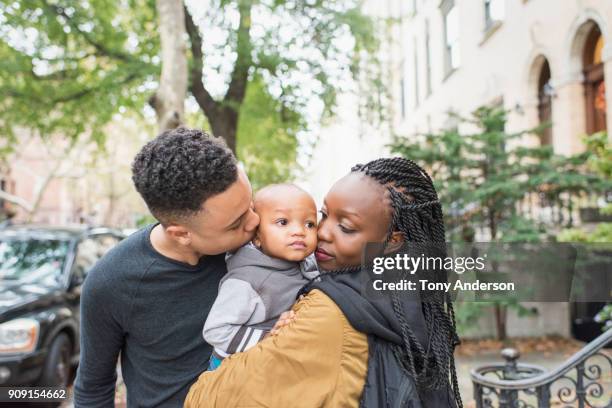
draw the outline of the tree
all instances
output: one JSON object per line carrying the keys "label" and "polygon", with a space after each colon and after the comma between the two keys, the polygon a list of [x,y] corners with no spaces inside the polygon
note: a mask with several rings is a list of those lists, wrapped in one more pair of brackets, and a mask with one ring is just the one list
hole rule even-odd
{"label": "tree", "polygon": [[[369,70],[366,57],[377,48],[373,21],[360,12],[360,0],[213,0],[191,3],[183,9],[184,24],[173,0],[78,0],[24,0],[18,1],[0,0],[0,154],[6,154],[16,145],[14,128],[21,127],[34,130],[42,139],[58,135],[70,138],[86,135],[102,145],[105,135],[102,129],[116,114],[146,113],[147,100],[155,108],[160,130],[183,122],[192,123],[194,105],[201,112],[195,123],[206,125],[216,135],[225,137],[229,145],[246,165],[252,179],[280,181],[292,173],[296,157],[295,152],[281,151],[280,147],[296,149],[296,133],[315,126],[319,120],[333,113],[337,93],[351,87],[351,78],[371,83],[367,78],[380,75],[379,70]],[[182,45],[187,48],[187,89],[179,74],[163,74],[175,69],[182,74],[181,62],[175,65],[171,55],[182,56],[180,34],[182,23],[188,33]],[[265,105],[249,107],[245,105],[250,92],[265,97]],[[368,97],[367,109],[377,110],[375,92],[360,94]],[[181,95],[185,95],[190,113],[181,118]],[[172,12],[157,12],[166,6],[172,7]],[[281,152],[273,159],[268,152]],[[257,111],[259,118],[248,116]]]}
{"label": "tree", "polygon": [[[586,163],[590,156],[588,152],[567,157],[554,154],[551,146],[526,146],[523,142],[528,135],[540,132],[542,127],[511,133],[505,132],[506,112],[503,108],[481,107],[468,119],[453,115],[461,125],[469,124],[473,128],[479,129],[474,133],[461,133],[455,128],[444,131],[439,134],[434,133],[410,138],[397,137],[391,149],[405,156],[429,166],[445,208],[450,230],[455,231],[469,224],[483,224],[488,231],[490,240],[516,241],[514,234],[519,230],[525,230],[521,219],[524,215],[519,210],[521,202],[530,194],[546,194],[557,199],[565,192],[577,193],[595,191],[604,191],[610,186],[609,181],[586,169]],[[536,233],[533,239],[539,239]]]}
{"label": "tree", "polygon": [[15,129],[20,127],[33,130],[43,138],[59,135],[73,140],[84,134],[94,140],[100,141],[104,138],[103,127],[118,112],[129,110],[141,110],[148,97],[146,90],[156,83],[159,71],[156,61],[159,48],[155,20],[154,0],[123,0],[119,1],[93,0],[82,1],[50,0],[8,1],[0,0],[0,131],[0,136],[6,148],[15,142]]}
{"label": "tree", "polygon": [[281,112],[280,103],[268,92],[264,82],[260,77],[255,77],[248,85],[239,121],[237,132],[239,142],[237,154],[248,170],[253,189],[256,190],[268,184],[283,182],[291,179],[295,170],[294,164],[296,160],[298,144],[297,135],[306,125],[301,115],[287,109]]}
{"label": "tree", "polygon": [[182,0],[157,0],[156,5],[159,18],[159,27],[161,42],[161,52],[162,68],[159,88],[149,101],[156,112],[158,123],[158,129],[160,133],[167,129],[177,127],[184,122],[184,106],[187,89],[187,66],[186,47],[184,39],[185,33],[185,17]]}
{"label": "tree", "polygon": [[[240,113],[249,81],[259,74],[280,105],[280,109],[303,113],[309,99],[318,99],[322,102],[326,113],[330,113],[335,105],[336,94],[348,70],[356,76],[358,55],[363,50],[373,50],[375,44],[372,22],[360,13],[360,1],[297,0],[273,1],[237,0],[215,0],[210,2],[205,17],[208,24],[213,23],[224,32],[227,39],[214,44],[204,44],[201,29],[190,12],[186,11],[186,26],[190,41],[191,55],[191,76],[190,91],[208,119],[214,134],[224,137],[231,149],[235,150],[237,129]],[[214,97],[206,80],[212,70],[227,70],[226,91],[219,97]],[[214,66],[212,60],[219,55],[233,58],[232,67]],[[204,48],[212,54],[205,57]]]}
{"label": "tree", "polygon": [[[540,132],[542,127],[511,133],[505,131],[507,112],[502,108],[480,107],[468,119],[453,115],[460,125],[468,124],[478,130],[473,133],[460,133],[457,128],[449,129],[438,134],[434,133],[410,138],[397,137],[391,148],[406,157],[424,164],[429,168],[444,207],[449,230],[452,237],[470,241],[474,240],[474,225],[485,225],[490,241],[519,242],[536,242],[541,239],[542,229],[519,212],[520,204],[531,194],[545,194],[559,201],[564,193],[576,194],[588,191],[603,191],[610,186],[610,181],[588,171],[585,166],[589,157],[588,153],[565,157],[555,155],[550,146],[529,147],[520,142],[528,135]],[[494,303],[498,339],[506,339],[506,316],[508,307],[517,309],[520,314],[529,313],[517,302],[506,301]],[[470,306],[467,316],[473,317],[481,305]],[[571,199],[567,203],[571,208]]]}
{"label": "tree", "polygon": [[[11,128],[16,124],[37,128],[43,136],[55,132],[71,137],[89,130],[94,138],[102,138],[101,127],[117,112],[142,109],[154,89],[159,88],[152,101],[154,106],[160,107],[167,103],[163,83],[158,88],[160,65],[155,2],[151,0],[85,0],[77,2],[65,0],[36,0],[19,2],[0,0],[0,72],[0,95],[3,99],[0,120],[4,136],[12,135]],[[359,0],[265,0],[210,0],[201,14],[202,3],[194,3],[193,13],[186,7],[183,22],[174,2],[160,0],[158,6],[175,5],[171,10],[160,17],[162,37],[171,38],[162,57],[168,70],[173,69],[171,55],[180,55],[180,25],[185,24],[189,40],[189,92],[207,118],[214,134],[225,137],[229,146],[235,150],[240,111],[250,81],[258,74],[280,107],[280,111],[306,112],[317,99],[326,115],[333,111],[336,94],[350,77],[358,75],[358,54],[375,48],[373,22],[361,14]],[[179,83],[174,90],[179,95],[183,86]],[[214,81],[207,78],[218,73]]]}

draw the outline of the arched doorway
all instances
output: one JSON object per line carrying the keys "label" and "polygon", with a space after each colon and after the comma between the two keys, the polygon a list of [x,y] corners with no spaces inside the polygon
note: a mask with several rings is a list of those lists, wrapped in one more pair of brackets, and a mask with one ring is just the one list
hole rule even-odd
{"label": "arched doorway", "polygon": [[551,79],[551,73],[548,61],[545,57],[540,69],[537,86],[538,92],[538,118],[540,124],[546,124],[549,125],[540,132],[540,141],[542,146],[548,145],[552,145],[552,101],[553,89],[550,83]]}
{"label": "arched doorway", "polygon": [[583,54],[583,62],[584,84],[586,108],[586,130],[588,134],[606,130],[606,91],[604,75],[604,66],[602,60],[602,53],[604,45],[604,40],[601,31],[597,25],[594,23],[587,36]]}
{"label": "arched doorway", "polygon": [[[593,23],[586,37],[583,53],[583,65],[586,124],[586,131],[588,135],[607,129],[606,120],[606,94],[604,72],[604,67],[602,56],[604,41],[599,25]],[[602,302],[581,302],[572,304],[573,317],[572,332],[575,338],[587,342],[592,340],[602,333],[603,323],[596,321],[594,317],[606,304]]]}

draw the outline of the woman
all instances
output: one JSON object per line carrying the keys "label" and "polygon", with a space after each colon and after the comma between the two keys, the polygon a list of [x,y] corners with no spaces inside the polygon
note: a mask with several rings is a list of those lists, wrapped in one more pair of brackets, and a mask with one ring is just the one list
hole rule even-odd
{"label": "woman", "polygon": [[404,242],[445,242],[442,212],[433,184],[426,172],[413,162],[402,158],[378,160],[354,167],[351,173],[337,182],[326,195],[318,231],[317,261],[323,273],[322,279],[302,291],[306,294],[294,306],[295,320],[245,353],[239,353],[227,359],[216,371],[203,373],[187,395],[185,407],[358,407],[461,407],[453,358],[454,347],[458,344],[452,306],[446,293],[435,294],[430,301],[422,303],[416,298],[397,294],[371,299],[362,295],[363,275],[359,273],[364,246],[369,242],[384,242],[388,248],[396,248]]}

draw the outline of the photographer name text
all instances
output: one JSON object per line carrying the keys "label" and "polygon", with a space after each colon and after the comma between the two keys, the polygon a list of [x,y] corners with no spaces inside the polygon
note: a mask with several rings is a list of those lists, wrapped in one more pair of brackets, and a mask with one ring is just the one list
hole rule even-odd
{"label": "photographer name text", "polygon": [[403,280],[396,282],[385,282],[381,280],[373,280],[373,286],[374,290],[381,291],[412,291],[416,290],[427,291],[443,291],[448,292],[452,289],[454,291],[515,291],[515,284],[512,282],[481,282],[477,280],[473,282],[463,282],[459,279],[453,283],[447,282],[431,282],[427,280],[421,280],[415,281]]}

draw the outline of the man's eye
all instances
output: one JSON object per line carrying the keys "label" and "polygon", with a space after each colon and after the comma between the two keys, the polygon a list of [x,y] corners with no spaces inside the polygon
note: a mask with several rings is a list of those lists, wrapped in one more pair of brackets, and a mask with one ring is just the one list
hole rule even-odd
{"label": "man's eye", "polygon": [[321,219],[323,219],[327,218],[327,214],[322,210],[319,210],[319,212],[321,215]]}
{"label": "man's eye", "polygon": [[342,232],[348,234],[354,233],[356,231],[352,229],[346,227],[341,224],[339,224],[339,226]]}
{"label": "man's eye", "polygon": [[276,221],[276,224],[278,224],[282,226],[286,226],[288,223],[289,222],[285,219],[280,219]]}

